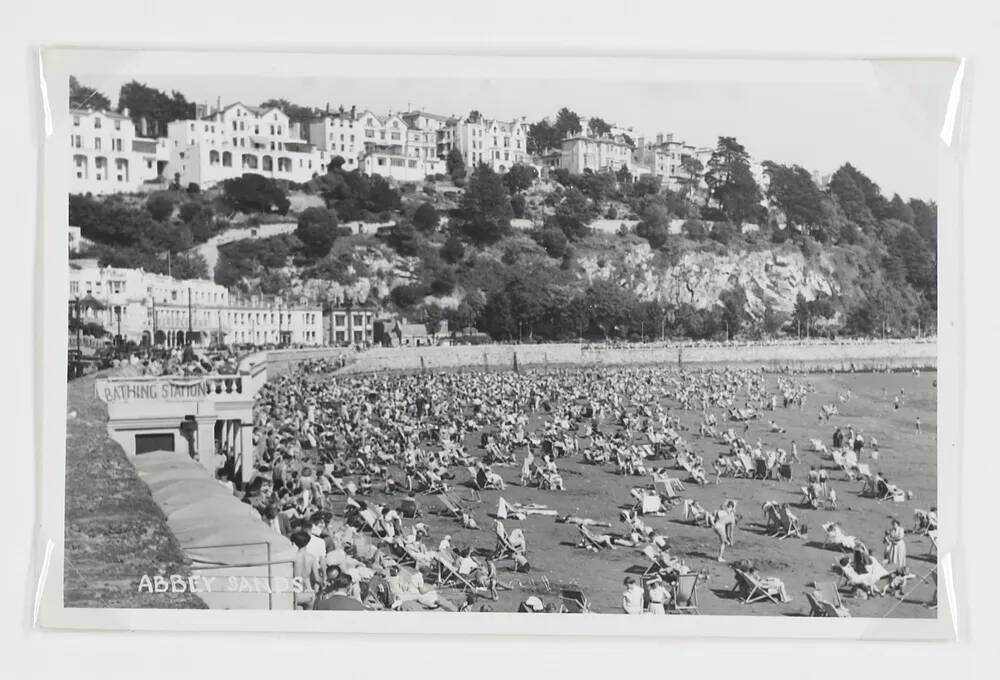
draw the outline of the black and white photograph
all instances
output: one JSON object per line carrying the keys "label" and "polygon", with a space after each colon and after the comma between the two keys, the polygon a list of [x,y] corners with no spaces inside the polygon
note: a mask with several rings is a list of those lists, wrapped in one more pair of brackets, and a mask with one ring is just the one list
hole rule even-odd
{"label": "black and white photograph", "polygon": [[[44,223],[64,260],[49,258],[52,366],[66,358],[65,448],[46,460],[64,484],[52,607],[63,611],[231,610],[324,626],[371,616],[370,628],[407,625],[407,613],[437,614],[458,630],[465,614],[617,615],[632,632],[717,618],[739,634],[756,634],[768,620],[807,636],[869,622],[924,621],[928,637],[950,616],[940,558],[955,497],[943,488],[939,422],[938,335],[952,301],[939,300],[939,234],[949,230],[948,129],[954,122],[956,61],[585,61],[565,66],[545,57],[504,60],[443,58],[353,57],[311,72],[234,68],[225,57],[146,59],[142,56],[60,59],[45,75],[51,127],[44,181],[63,203]],[[579,616],[529,624],[554,633]]]}

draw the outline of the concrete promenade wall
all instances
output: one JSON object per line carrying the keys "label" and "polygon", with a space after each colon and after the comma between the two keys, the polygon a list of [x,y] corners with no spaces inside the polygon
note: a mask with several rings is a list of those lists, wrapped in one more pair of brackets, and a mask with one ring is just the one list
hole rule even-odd
{"label": "concrete promenade wall", "polygon": [[866,343],[827,343],[754,345],[654,346],[606,347],[580,345],[575,343],[531,345],[500,345],[373,348],[360,353],[343,348],[320,348],[270,351],[267,356],[269,374],[282,373],[296,363],[309,359],[346,357],[349,363],[343,373],[376,372],[386,370],[453,369],[458,368],[511,369],[516,358],[518,365],[541,367],[575,366],[682,365],[688,366],[741,365],[779,370],[870,370],[935,368],[937,364],[937,341],[874,341]]}

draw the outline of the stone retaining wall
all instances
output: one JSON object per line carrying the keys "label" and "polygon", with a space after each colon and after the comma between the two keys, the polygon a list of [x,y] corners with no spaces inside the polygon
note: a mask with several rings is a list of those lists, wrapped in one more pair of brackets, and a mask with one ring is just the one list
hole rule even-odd
{"label": "stone retaining wall", "polygon": [[361,353],[341,348],[325,348],[270,351],[268,355],[269,374],[281,373],[293,364],[309,359],[346,357],[349,363],[343,373],[435,369],[478,368],[489,370],[513,368],[516,359],[518,366],[555,367],[559,366],[698,365],[744,365],[779,370],[869,370],[937,368],[937,344],[933,341],[897,342],[751,345],[747,346],[653,346],[612,348],[580,345],[575,343],[531,345],[501,345],[374,348]]}

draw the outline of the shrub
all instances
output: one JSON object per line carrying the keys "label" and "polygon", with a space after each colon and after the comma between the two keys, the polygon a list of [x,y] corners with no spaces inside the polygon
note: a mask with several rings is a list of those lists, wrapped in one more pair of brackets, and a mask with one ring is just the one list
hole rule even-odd
{"label": "shrub", "polygon": [[440,222],[440,218],[436,210],[430,203],[424,202],[415,210],[412,220],[415,227],[419,230],[425,232],[430,232],[434,230]]}
{"label": "shrub", "polygon": [[165,193],[154,193],[147,198],[145,205],[146,209],[155,220],[162,222],[170,218],[174,209],[174,202],[170,195]]}

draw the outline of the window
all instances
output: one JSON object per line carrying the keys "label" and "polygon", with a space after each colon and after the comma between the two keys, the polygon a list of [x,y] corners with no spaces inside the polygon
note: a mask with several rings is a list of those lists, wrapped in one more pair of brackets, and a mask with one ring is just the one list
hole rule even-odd
{"label": "window", "polygon": [[391,133],[391,138],[394,140],[400,140],[400,133],[396,132],[392,132],[394,133]]}
{"label": "window", "polygon": [[392,158],[391,161],[391,165],[395,167],[403,167],[404,165],[404,159],[400,158]]}
{"label": "window", "polygon": [[377,163],[380,167],[385,165],[385,158],[383,157],[378,157],[377,159]]}
{"label": "window", "polygon": [[416,168],[417,167],[417,163],[415,160],[412,160],[408,161],[408,167],[412,168]]}
{"label": "window", "polygon": [[190,123],[190,131],[193,132],[195,131],[195,125],[192,121],[192,123]]}
{"label": "window", "polygon": [[100,129],[102,125],[101,126],[101,121],[100,117],[95,116],[94,121],[94,128],[96,129]]}
{"label": "window", "polygon": [[232,123],[232,127],[233,131],[237,131],[238,130],[238,126],[236,121],[233,121]]}
{"label": "window", "polygon": [[77,127],[81,126],[80,125],[80,117],[78,116],[73,116],[73,125]]}
{"label": "window", "polygon": [[102,139],[98,137],[96,138],[95,139],[95,144],[94,146],[95,150],[101,150],[102,146]]}
{"label": "window", "polygon": [[70,281],[70,295],[77,295],[79,292],[79,281]]}
{"label": "window", "polygon": [[374,138],[374,130],[370,129],[366,129],[365,134],[366,138]]}

